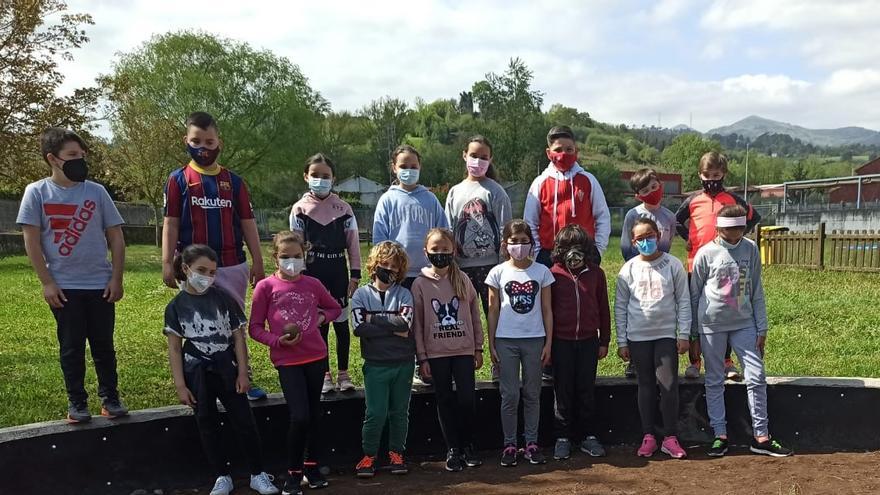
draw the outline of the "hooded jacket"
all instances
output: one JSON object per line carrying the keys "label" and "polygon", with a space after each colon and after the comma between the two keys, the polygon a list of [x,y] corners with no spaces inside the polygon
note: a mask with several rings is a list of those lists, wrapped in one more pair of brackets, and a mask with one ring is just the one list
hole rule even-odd
{"label": "hooded jacket", "polygon": [[443,208],[435,195],[421,184],[412,191],[407,191],[398,185],[394,185],[379,198],[374,217],[372,240],[374,244],[388,240],[398,242],[406,251],[409,262],[407,277],[417,277],[421,269],[429,264],[424,252],[424,241],[428,231],[436,227],[448,228],[448,222]]}
{"label": "hooded jacket", "polygon": [[479,301],[469,278],[462,273],[462,278],[467,288],[467,296],[463,301],[457,296],[448,275],[441,278],[429,268],[424,268],[411,287],[414,304],[414,318],[412,327],[419,361],[436,358],[469,355],[482,351],[483,335]]}
{"label": "hooded jacket", "polygon": [[555,280],[551,287],[554,329],[552,338],[563,340],[585,340],[598,338],[600,346],[607,347],[610,341],[611,321],[606,282],[604,271],[596,264],[589,262],[573,275],[563,264],[557,263],[550,268]]}

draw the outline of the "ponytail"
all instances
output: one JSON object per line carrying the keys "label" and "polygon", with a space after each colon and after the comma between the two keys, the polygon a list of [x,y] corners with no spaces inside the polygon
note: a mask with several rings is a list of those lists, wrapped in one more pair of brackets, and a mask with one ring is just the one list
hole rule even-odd
{"label": "ponytail", "polygon": [[468,280],[466,276],[458,266],[457,262],[453,260],[448,269],[448,274],[450,282],[456,295],[462,303],[468,300],[470,294]]}

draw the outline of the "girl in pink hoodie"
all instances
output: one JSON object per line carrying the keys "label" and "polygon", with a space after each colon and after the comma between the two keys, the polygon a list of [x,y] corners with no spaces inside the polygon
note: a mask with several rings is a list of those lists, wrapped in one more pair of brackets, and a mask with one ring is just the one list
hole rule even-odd
{"label": "girl in pink hoodie", "polygon": [[[271,361],[278,371],[280,384],[291,415],[288,436],[288,477],[284,486],[284,493],[300,493],[299,488],[304,476],[312,489],[325,487],[328,483],[318,469],[317,456],[319,447],[314,430],[321,416],[320,395],[326,367],[327,348],[319,329],[320,325],[339,318],[341,307],[319,280],[301,274],[305,267],[307,244],[299,234],[287,231],[275,234],[272,255],[277,269],[275,273],[259,282],[253,292],[249,329],[250,336],[269,347]],[[310,460],[304,462],[304,452],[307,444]]]}

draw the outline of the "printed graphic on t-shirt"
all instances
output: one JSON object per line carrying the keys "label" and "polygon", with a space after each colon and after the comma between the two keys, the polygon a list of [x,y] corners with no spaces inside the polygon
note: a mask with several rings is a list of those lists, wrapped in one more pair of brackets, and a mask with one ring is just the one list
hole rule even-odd
{"label": "printed graphic on t-shirt", "polygon": [[432,309],[437,317],[437,321],[434,325],[433,338],[438,339],[460,337],[464,335],[464,331],[459,328],[463,323],[458,317],[458,313],[460,304],[457,296],[455,296],[447,303],[443,303],[437,299],[431,299]]}
{"label": "printed graphic on t-shirt", "polygon": [[522,283],[515,281],[511,281],[504,285],[504,290],[510,301],[510,306],[516,313],[523,314],[528,314],[533,310],[537,295],[540,289],[540,284],[536,281],[531,280]]}
{"label": "printed graphic on t-shirt", "polygon": [[85,231],[94,215],[97,208],[97,202],[90,200],[85,200],[80,208],[77,204],[43,203],[43,210],[49,221],[50,226],[54,234],[54,244],[59,244],[58,253],[62,256],[71,256],[80,238]]}
{"label": "printed graphic on t-shirt", "polygon": [[486,203],[482,199],[476,198],[465,204],[454,228],[457,243],[460,247],[462,258],[481,258],[497,252],[500,248],[499,229],[495,214],[490,211]]}
{"label": "printed graphic on t-shirt", "polygon": [[271,299],[273,307],[278,308],[277,312],[286,324],[293,324],[299,327],[301,331],[306,332],[312,327],[312,312],[298,312],[293,308],[308,308],[317,306],[317,301],[315,295],[310,292],[303,293],[292,291],[285,291],[281,292],[273,292]]}
{"label": "printed graphic on t-shirt", "polygon": [[637,288],[640,302],[644,305],[662,300],[664,295],[662,279],[658,273],[650,266],[643,266],[638,281]]}
{"label": "printed graphic on t-shirt", "polygon": [[[187,343],[195,348],[201,356],[208,358],[219,352],[227,351],[232,341],[232,330],[228,313],[217,308],[215,314],[206,316],[199,311],[193,312],[189,319],[181,317],[179,324]],[[185,361],[193,361],[200,358],[189,353],[184,353]]]}
{"label": "printed graphic on t-shirt", "polygon": [[747,261],[742,261],[740,264],[732,263],[724,265],[719,268],[719,287],[721,295],[725,304],[735,309],[741,308],[746,303],[746,298],[750,296],[751,285],[750,280],[750,270]]}

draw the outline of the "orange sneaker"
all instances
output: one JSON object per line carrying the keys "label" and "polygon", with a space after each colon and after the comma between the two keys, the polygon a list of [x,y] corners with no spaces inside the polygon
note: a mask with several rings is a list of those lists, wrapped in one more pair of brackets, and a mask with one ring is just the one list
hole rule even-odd
{"label": "orange sneaker", "polygon": [[389,456],[391,473],[394,474],[400,475],[408,473],[408,468],[405,462],[402,454],[393,451],[389,451]]}
{"label": "orange sneaker", "polygon": [[356,476],[360,478],[372,478],[375,474],[375,465],[374,467],[375,457],[366,455],[365,455],[357,465],[356,468]]}

